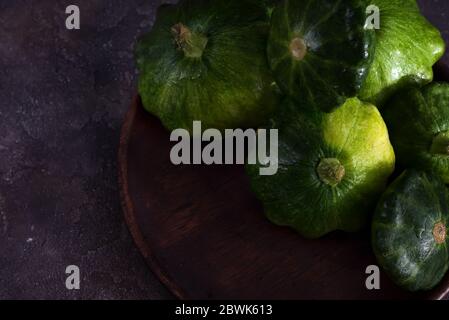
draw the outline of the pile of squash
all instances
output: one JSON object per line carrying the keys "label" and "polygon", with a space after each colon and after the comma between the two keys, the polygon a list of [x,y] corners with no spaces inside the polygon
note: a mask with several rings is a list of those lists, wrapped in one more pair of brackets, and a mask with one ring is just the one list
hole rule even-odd
{"label": "pile of squash", "polygon": [[[272,1],[250,0],[181,0],[178,4],[160,6],[153,29],[138,41],[136,56],[139,73],[139,91],[144,107],[159,118],[167,129],[190,128],[193,121],[200,120],[204,128],[270,128],[279,130],[279,172],[273,176],[259,176],[260,164],[246,166],[254,192],[263,203],[267,217],[275,224],[293,228],[303,236],[314,240],[336,230],[354,232],[362,230],[371,222],[372,244],[379,263],[397,284],[411,291],[431,289],[439,283],[449,267],[449,195],[446,186],[449,181],[449,83],[433,83],[433,65],[444,55],[445,45],[439,31],[423,17],[415,0],[294,0]],[[368,11],[378,12],[377,28],[368,23]]]}

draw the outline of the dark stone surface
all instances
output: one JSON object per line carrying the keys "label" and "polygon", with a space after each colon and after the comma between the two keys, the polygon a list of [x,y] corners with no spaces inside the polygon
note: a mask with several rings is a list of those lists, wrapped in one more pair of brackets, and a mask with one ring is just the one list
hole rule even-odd
{"label": "dark stone surface", "polygon": [[[102,299],[164,298],[171,297],[149,270],[135,247],[123,221],[118,192],[116,160],[120,126],[136,89],[132,50],[136,37],[151,26],[155,10],[161,1],[135,0],[24,1],[0,0],[0,298],[63,298]],[[70,31],[65,28],[65,6],[75,3],[80,6],[81,14],[81,31]],[[70,291],[65,288],[65,267],[72,264],[78,265],[82,273],[81,291]]]}
{"label": "dark stone surface", "polygon": [[[155,8],[163,1],[145,0],[84,0],[68,1],[46,0],[0,0],[0,299],[47,299],[151,299],[172,297],[148,269],[135,247],[123,221],[117,184],[116,157],[121,123],[135,90],[136,75],[133,63],[132,48],[138,35],[149,29],[154,19]],[[423,0],[423,11],[449,38],[449,2],[442,0]],[[75,3],[81,8],[81,31],[70,31],[65,28],[65,7]],[[73,263],[81,268],[81,291],[70,291],[65,288],[65,267]]]}

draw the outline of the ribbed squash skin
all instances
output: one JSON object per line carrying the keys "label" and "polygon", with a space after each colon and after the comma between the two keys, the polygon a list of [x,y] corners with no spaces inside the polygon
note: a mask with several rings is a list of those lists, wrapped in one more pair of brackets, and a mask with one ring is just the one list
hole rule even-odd
{"label": "ribbed squash skin", "polygon": [[[268,48],[268,58],[278,84],[284,93],[305,107],[313,106],[327,112],[331,111],[344,103],[346,99],[357,95],[372,63],[375,46],[374,39],[374,30],[364,30],[366,5],[365,1],[357,0],[307,0],[303,1],[291,0],[284,0],[273,10]],[[292,49],[295,44],[295,39],[301,39],[308,49],[303,58],[294,55]]]}
{"label": "ribbed squash skin", "polygon": [[[201,120],[203,128],[215,128],[219,129],[243,127],[253,127],[265,123],[278,104],[278,91],[267,62],[266,51],[269,23],[268,10],[261,2],[253,0],[182,0],[176,5],[163,5],[158,11],[156,21],[151,31],[139,40],[136,50],[137,65],[140,73],[139,82],[139,91],[145,108],[160,118],[163,124],[169,129],[183,128],[191,129],[193,120]],[[188,34],[187,29],[193,34],[205,38],[206,44],[201,54],[187,55],[176,41],[174,30],[182,24],[183,28],[178,28],[178,37]]]}
{"label": "ribbed squash skin", "polygon": [[[409,170],[400,176],[388,189],[379,203],[373,219],[372,228],[372,240],[373,248],[379,263],[396,284],[410,291],[429,290],[436,286],[442,279],[449,267],[448,236],[447,236],[449,217],[449,194],[444,184],[438,177],[421,171]],[[433,233],[435,225],[440,223],[445,226],[445,241],[441,243],[437,242]]]}
{"label": "ribbed squash skin", "polygon": [[374,60],[359,96],[362,100],[370,102],[381,108],[389,98],[397,91],[411,85],[421,86],[433,81],[433,73],[432,66],[443,56],[445,49],[445,43],[438,29],[431,25],[421,13],[416,0],[371,0],[367,2],[380,8],[380,29],[376,30],[376,46]]}
{"label": "ribbed squash skin", "polygon": [[[365,225],[387,183],[388,178],[394,170],[395,156],[389,140],[386,126],[376,107],[361,102],[356,98],[347,100],[346,104],[331,113],[302,109],[287,99],[281,107],[280,111],[272,122],[271,128],[279,129],[279,170],[275,176],[259,176],[260,165],[249,165],[247,169],[254,192],[264,205],[266,215],[273,222],[278,225],[291,227],[307,238],[318,238],[334,230],[358,231]],[[344,176],[336,186],[327,185],[318,174],[318,167],[323,159],[337,159],[344,168]]]}
{"label": "ribbed squash skin", "polygon": [[399,92],[387,105],[382,112],[389,129],[391,140],[397,154],[398,162],[404,167],[433,171],[443,179],[445,183],[449,183],[449,84],[445,83],[433,83],[421,89],[417,88],[412,88]]}

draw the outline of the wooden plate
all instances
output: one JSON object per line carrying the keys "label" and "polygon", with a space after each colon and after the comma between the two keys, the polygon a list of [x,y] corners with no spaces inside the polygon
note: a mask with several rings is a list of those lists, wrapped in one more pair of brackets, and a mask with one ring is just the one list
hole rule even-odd
{"label": "wooden plate", "polygon": [[[368,230],[358,234],[334,233],[320,240],[308,241],[286,228],[274,226],[264,218],[262,206],[250,191],[249,183],[242,166],[173,166],[169,158],[171,146],[168,133],[156,118],[144,111],[138,97],[133,101],[122,130],[119,155],[120,185],[125,218],[137,245],[153,271],[175,296],[184,299],[398,299],[421,298],[442,299],[449,291],[449,278],[445,279],[439,288],[429,293],[410,294],[394,286],[385,275],[381,272],[381,290],[370,290],[365,287],[367,266],[376,264],[370,245]],[[439,67],[437,76],[446,78],[446,69]]]}

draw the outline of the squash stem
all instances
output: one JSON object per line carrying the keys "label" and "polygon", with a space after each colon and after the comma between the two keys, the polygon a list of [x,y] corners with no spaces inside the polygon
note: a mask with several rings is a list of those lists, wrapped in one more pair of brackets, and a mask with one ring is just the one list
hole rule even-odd
{"label": "squash stem", "polygon": [[186,57],[193,58],[199,58],[202,56],[208,42],[208,38],[201,34],[192,31],[182,23],[177,23],[179,24],[174,25],[171,30],[174,37],[179,50],[183,51]]}
{"label": "squash stem", "polygon": [[440,133],[434,137],[430,151],[432,154],[437,155],[442,155],[449,156],[449,131],[445,131]]}
{"label": "squash stem", "polygon": [[337,186],[341,182],[345,175],[345,169],[338,159],[334,158],[325,158],[320,161],[316,170],[319,177],[322,182],[333,187]]}

